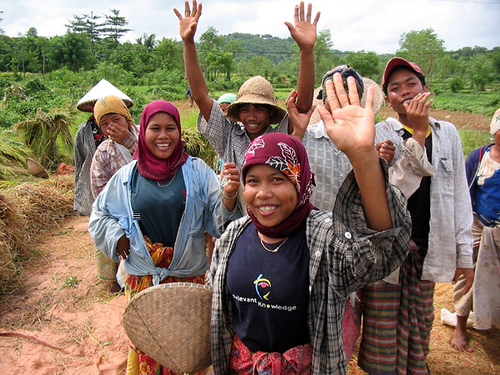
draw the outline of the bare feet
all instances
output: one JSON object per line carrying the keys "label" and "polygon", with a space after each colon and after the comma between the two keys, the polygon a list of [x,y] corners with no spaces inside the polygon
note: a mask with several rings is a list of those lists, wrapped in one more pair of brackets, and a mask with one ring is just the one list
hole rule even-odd
{"label": "bare feet", "polygon": [[[473,349],[468,346],[468,341],[467,341],[465,324],[463,324],[463,328],[459,321],[459,320],[464,317],[457,316],[457,324],[451,343],[452,347],[462,352],[473,352]],[[465,319],[465,323],[467,319],[467,317],[466,316]]]}
{"label": "bare feet", "polygon": [[117,281],[113,281],[115,282],[108,283],[107,288],[108,286],[108,291],[113,294],[121,292],[121,288]]}

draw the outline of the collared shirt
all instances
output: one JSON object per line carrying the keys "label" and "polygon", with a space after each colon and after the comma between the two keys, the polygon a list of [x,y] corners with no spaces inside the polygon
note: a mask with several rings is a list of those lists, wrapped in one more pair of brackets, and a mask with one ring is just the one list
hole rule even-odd
{"label": "collared shirt", "polygon": [[[97,197],[111,177],[123,166],[129,162],[120,149],[120,145],[110,139],[106,139],[97,149],[93,158],[90,170],[90,181],[92,193],[94,199]],[[135,125],[132,125],[130,132],[121,144],[131,156],[132,156],[137,146],[138,140],[138,131]]]}
{"label": "collared shirt", "polygon": [[339,150],[335,144],[329,137],[322,121],[318,123],[308,126],[305,133],[302,141],[307,151],[311,170],[315,175],[315,181],[316,185],[313,189],[313,193],[309,201],[321,210],[328,211],[330,210],[342,183],[347,175],[353,169],[346,154]]}
{"label": "collared shirt", "polygon": [[[244,161],[246,151],[251,142],[243,125],[238,122],[233,122],[226,118],[217,101],[213,100],[213,103],[209,121],[207,122],[200,113],[197,122],[197,127],[200,133],[206,137],[214,148],[217,153],[224,163],[230,162],[235,163],[237,168],[241,171]],[[283,117],[281,122],[274,128],[269,125],[264,133],[275,132],[279,132],[288,133],[288,114]]]}
{"label": "collared shirt", "polygon": [[[473,240],[471,231],[472,221],[472,212],[465,171],[464,157],[460,137],[454,125],[450,123],[429,118],[430,125],[432,129],[432,164],[436,171],[431,177],[431,185],[430,194],[431,198],[430,209],[431,213],[428,250],[424,263],[421,279],[439,282],[452,282],[456,268],[473,268],[472,255]],[[387,120],[376,125],[376,143],[388,139],[392,141],[396,147],[395,155],[391,162],[392,166],[403,155],[403,126],[399,121],[393,118],[388,118]]]}
{"label": "collared shirt", "polygon": [[[367,227],[358,187],[354,178],[354,173],[350,173],[346,178],[338,193],[333,212],[312,210],[306,222],[306,241],[310,252],[309,275],[309,286],[310,296],[308,310],[308,324],[311,344],[313,348],[312,375],[344,375],[347,371],[347,362],[344,352],[342,338],[342,323],[346,300],[349,294],[367,284],[382,278],[400,265],[407,255],[411,226],[411,219],[405,207],[405,201],[400,191],[388,185],[387,194],[394,228],[383,232],[375,232]],[[213,366],[215,375],[227,375],[232,340],[234,331],[231,323],[232,311],[232,297],[228,291],[226,282],[228,261],[240,234],[250,222],[250,218],[247,216],[232,223],[217,243],[214,251],[208,283],[212,285],[213,293],[211,329]]]}

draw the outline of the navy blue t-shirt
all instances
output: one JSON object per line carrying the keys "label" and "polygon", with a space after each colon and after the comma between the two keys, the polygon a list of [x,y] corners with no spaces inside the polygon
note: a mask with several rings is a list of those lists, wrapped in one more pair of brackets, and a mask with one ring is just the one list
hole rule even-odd
{"label": "navy blue t-shirt", "polygon": [[[277,352],[282,353],[293,347],[309,343],[309,337],[307,325],[307,318],[309,295],[309,251],[306,241],[305,226],[291,235],[281,248],[275,253],[265,250],[261,244],[256,228],[252,223],[243,231],[229,260],[227,276],[228,288],[233,297],[234,306],[233,323],[237,334],[245,345],[252,351]],[[282,242],[275,244],[264,244],[270,249],[274,249]]]}

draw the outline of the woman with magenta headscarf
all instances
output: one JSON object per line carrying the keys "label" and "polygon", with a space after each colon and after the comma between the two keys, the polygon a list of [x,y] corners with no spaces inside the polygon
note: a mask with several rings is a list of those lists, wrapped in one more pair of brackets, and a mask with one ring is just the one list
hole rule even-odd
{"label": "woman with magenta headscarf", "polygon": [[[236,193],[241,178],[234,164],[225,164],[223,172],[232,183],[225,184],[223,192],[219,193],[219,181],[213,170],[201,159],[189,156],[184,152],[179,112],[175,106],[168,101],[158,100],[148,104],[142,112],[138,144],[133,161],[119,170],[110,180],[94,203],[89,225],[89,231],[98,249],[114,260],[125,259],[124,265],[126,273],[125,292],[128,300],[141,291],[151,286],[171,282],[204,283],[209,260],[205,252],[204,231],[218,238],[223,230],[223,224],[237,215],[239,211],[235,209]],[[131,350],[128,362],[128,374],[174,374],[148,356]]]}
{"label": "woman with magenta headscarf", "polygon": [[232,222],[216,244],[208,281],[213,290],[211,329],[213,367],[215,375],[236,374],[245,375],[258,374],[303,375],[346,374],[347,366],[342,340],[342,321],[347,296],[369,282],[381,279],[401,264],[407,253],[411,222],[402,193],[388,183],[386,162],[379,159],[374,143],[375,125],[372,107],[373,89],[369,89],[366,108],[361,108],[353,77],[348,78],[349,94],[344,89],[341,76],[337,72],[326,85],[331,112],[322,107],[319,110],[329,136],[349,158],[353,168],[340,189],[332,212],[320,211],[309,203],[314,179],[304,146],[298,139],[283,133],[268,133],[253,140],[246,153],[242,173],[248,216]]}

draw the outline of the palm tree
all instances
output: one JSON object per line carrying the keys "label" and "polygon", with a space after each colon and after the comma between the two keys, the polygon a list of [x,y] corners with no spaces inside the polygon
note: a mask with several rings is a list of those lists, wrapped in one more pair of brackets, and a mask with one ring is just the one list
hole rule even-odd
{"label": "palm tree", "polygon": [[38,109],[34,117],[14,124],[13,130],[20,132],[23,140],[34,152],[38,157],[41,163],[45,168],[49,168],[56,164],[59,154],[57,143],[58,137],[63,145],[68,148],[72,147],[73,141],[71,133],[69,128],[70,120],[67,114],[60,111],[46,113],[42,110]]}

